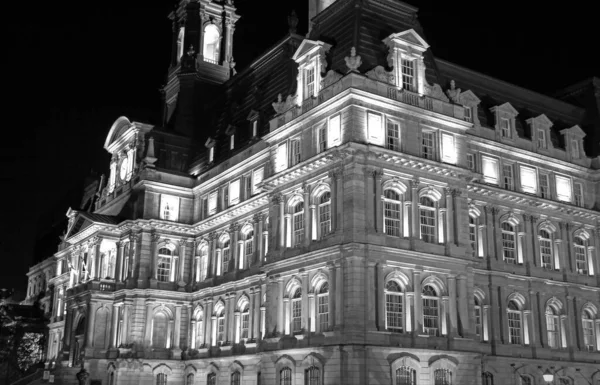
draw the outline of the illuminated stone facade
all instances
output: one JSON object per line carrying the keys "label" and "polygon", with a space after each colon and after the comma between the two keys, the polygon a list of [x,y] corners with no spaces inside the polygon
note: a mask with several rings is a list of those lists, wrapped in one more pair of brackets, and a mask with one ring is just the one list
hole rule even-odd
{"label": "illuminated stone facade", "polygon": [[[247,69],[235,74],[230,37],[237,17],[233,4],[203,1],[182,4],[173,14],[176,47],[165,93],[164,128],[118,118],[107,136],[105,148],[112,156],[109,175],[92,212],[70,210],[67,233],[52,261],[58,273],[47,281],[53,287],[48,361],[56,362],[56,379],[73,384],[82,361],[93,379],[106,384],[462,384],[541,384],[544,371],[553,371],[556,384],[600,384],[600,263],[597,249],[600,244],[600,159],[588,157],[586,133],[600,128],[599,122],[585,120],[587,109],[510,85],[433,57],[411,6],[393,0],[310,2],[315,14],[308,39],[296,35],[292,19],[289,34]],[[203,84],[227,90],[212,137],[194,135],[199,119],[191,110]],[[362,31],[352,44],[355,29]]]}

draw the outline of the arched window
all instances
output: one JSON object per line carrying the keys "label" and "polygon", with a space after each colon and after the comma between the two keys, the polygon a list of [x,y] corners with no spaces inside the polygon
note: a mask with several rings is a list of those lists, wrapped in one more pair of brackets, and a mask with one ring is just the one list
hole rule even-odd
{"label": "arched window", "polygon": [[296,288],[292,296],[291,302],[292,322],[292,333],[296,333],[301,332],[302,326],[301,327],[302,311],[302,292],[301,288]]}
{"label": "arched window", "polygon": [[193,385],[194,383],[194,375],[193,373],[189,373],[186,377],[186,385]]}
{"label": "arched window", "polygon": [[216,329],[217,334],[216,336],[217,342],[221,342],[219,343],[225,342],[225,312],[223,307],[219,307],[221,308],[217,308],[216,315],[217,331]]}
{"label": "arched window", "polygon": [[422,196],[419,201],[420,225],[421,238],[424,242],[431,243],[436,243],[436,205],[434,201],[430,198],[426,196]]}
{"label": "arched window", "polygon": [[[250,229],[244,233],[242,238],[243,244],[243,251],[248,267],[253,263],[254,243],[254,230]],[[240,264],[239,269],[245,269],[244,262],[244,258],[240,258]]]}
{"label": "arched window", "polygon": [[417,385],[416,374],[416,370],[413,368],[405,366],[396,369],[395,375],[396,377],[396,381],[395,385]]}
{"label": "arched window", "polygon": [[438,295],[434,287],[430,285],[425,285],[422,291],[423,313],[423,323],[424,333],[431,336],[439,336],[439,320],[440,312]]}
{"label": "arched window", "polygon": [[533,385],[533,382],[530,376],[526,375],[521,375],[520,377],[521,385]]}
{"label": "arched window", "polygon": [[207,385],[216,385],[216,374],[214,373],[209,373],[207,376]]}
{"label": "arched window", "polygon": [[507,308],[508,323],[509,335],[509,344],[522,344],[522,313],[519,304],[513,300],[509,300]]}
{"label": "arched window", "polygon": [[476,295],[474,299],[475,321],[475,334],[481,338],[482,334],[482,311],[481,304],[478,297],[477,299]]}
{"label": "arched window", "polygon": [[161,247],[158,252],[157,280],[161,282],[168,282],[172,280],[172,273],[174,269],[173,262],[173,253],[170,249],[166,247]]}
{"label": "arched window", "polygon": [[293,233],[294,239],[293,243],[294,247],[299,246],[303,243],[304,239],[304,202],[300,201],[300,202],[296,203],[293,209]]}
{"label": "arched window", "polygon": [[203,45],[203,55],[204,61],[215,64],[219,64],[220,38],[220,32],[217,26],[213,24],[209,24],[204,28]]}
{"label": "arched window", "polygon": [[305,370],[305,385],[320,385],[320,370],[317,366],[312,366]]}
{"label": "arched window", "polygon": [[196,282],[201,282],[205,280],[207,276],[208,270],[208,248],[206,245],[202,245],[199,250],[199,255],[196,259],[195,264],[195,276]]}
{"label": "arched window", "polygon": [[324,282],[319,289],[317,297],[317,308],[319,327],[319,331],[323,332],[329,330],[329,286],[327,282]]}
{"label": "arched window", "polygon": [[319,204],[318,208],[319,218],[319,223],[320,237],[323,237],[331,232],[331,209],[330,205],[331,201],[331,194],[328,190],[319,196]]}
{"label": "arched window", "polygon": [[161,373],[159,373],[156,377],[156,385],[166,385],[167,383],[167,374]]}
{"label": "arched window", "polygon": [[548,305],[545,310],[546,320],[546,325],[548,346],[555,349],[560,347],[560,334],[559,317],[557,309],[552,305]]}
{"label": "arched window", "polygon": [[586,241],[580,237],[574,237],[573,243],[574,243],[575,258],[576,264],[577,274],[588,275],[588,267],[586,245]]}
{"label": "arched window", "polygon": [[595,351],[596,349],[595,335],[594,324],[594,317],[592,313],[588,309],[584,309],[582,313],[582,325],[584,341],[585,346],[587,351]]}
{"label": "arched window", "polygon": [[403,318],[403,291],[401,286],[395,281],[391,280],[387,282],[385,289],[386,303],[386,330],[393,332],[401,333],[404,331]]}
{"label": "arched window", "polygon": [[217,275],[223,275],[229,271],[230,257],[230,240],[228,236],[223,236],[225,237],[221,237],[217,251]]}
{"label": "arched window", "polygon": [[236,371],[231,374],[231,385],[240,385],[241,383],[241,376],[239,371]]}
{"label": "arched window", "polygon": [[482,373],[482,385],[494,385],[493,376],[490,372],[486,372]]}
{"label": "arched window", "polygon": [[390,236],[400,237],[402,233],[402,197],[398,192],[392,189],[386,189],[384,192],[384,196],[383,200],[384,204],[384,233]]}
{"label": "arched window", "polygon": [[202,308],[198,308],[194,313],[194,320],[195,322],[192,327],[193,337],[193,344],[192,349],[200,347],[203,343],[204,335],[204,312]]}
{"label": "arched window", "polygon": [[552,269],[553,254],[552,247],[552,240],[551,235],[548,231],[544,230],[539,230],[539,242],[540,250],[541,266],[545,269]]}
{"label": "arched window", "polygon": [[169,328],[169,317],[164,311],[160,311],[155,313],[153,318],[152,325],[152,346],[155,348],[168,348],[169,346],[168,340]]}
{"label": "arched window", "polygon": [[478,248],[478,231],[477,227],[476,218],[470,215],[469,216],[469,240],[473,251],[477,256]]}
{"label": "arched window", "polygon": [[292,383],[292,373],[291,369],[286,367],[287,368],[283,368],[280,372],[280,385],[291,385]]}
{"label": "arched window", "polygon": [[452,385],[452,372],[448,369],[436,369],[434,372],[434,385]]}
{"label": "arched window", "polygon": [[249,326],[250,328],[249,319],[249,306],[248,302],[244,302],[240,310],[240,338],[243,340],[247,340],[249,337]]}
{"label": "arched window", "polygon": [[515,229],[513,225],[507,222],[503,222],[501,226],[502,228],[502,238],[503,256],[504,262],[509,263],[516,264],[516,236]]}

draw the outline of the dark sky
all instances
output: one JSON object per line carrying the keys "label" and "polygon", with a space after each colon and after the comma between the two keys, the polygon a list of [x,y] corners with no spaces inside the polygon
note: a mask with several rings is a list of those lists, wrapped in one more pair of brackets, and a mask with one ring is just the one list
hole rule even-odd
{"label": "dark sky", "polygon": [[[158,91],[164,81],[170,54],[171,27],[167,15],[172,6],[172,1],[108,0],[101,2],[10,2],[12,9],[3,8],[8,32],[4,50],[4,76],[8,87],[4,112],[8,120],[3,126],[0,164],[3,210],[0,231],[0,260],[3,266],[0,287],[26,288],[26,270],[33,263],[35,239],[63,227],[64,215],[68,207],[78,206],[84,178],[92,169],[99,173],[107,173],[109,157],[103,148],[103,142],[112,123],[122,114],[139,121],[155,123],[159,113],[160,100]],[[471,1],[409,0],[410,4],[417,6],[427,40],[436,56],[519,85],[542,92],[549,92],[594,75],[600,76],[599,33],[593,19],[596,11],[589,1],[563,3],[516,1],[491,2]],[[240,16],[234,38],[234,53],[239,71],[253,58],[287,33],[287,14],[295,7],[300,18],[299,33],[306,33],[307,0],[235,0]]]}

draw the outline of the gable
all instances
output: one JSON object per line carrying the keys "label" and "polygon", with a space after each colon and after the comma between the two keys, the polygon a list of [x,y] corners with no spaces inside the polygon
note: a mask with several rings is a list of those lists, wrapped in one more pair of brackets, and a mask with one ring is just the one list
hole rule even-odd
{"label": "gable", "polygon": [[587,135],[586,134],[578,125],[576,125],[570,128],[564,129],[559,132],[563,135],[564,135],[568,133],[576,137],[583,138]]}
{"label": "gable", "polygon": [[78,216],[69,230],[65,238],[66,239],[67,239],[84,230],[92,225],[93,225],[93,223],[85,218],[81,216]]}
{"label": "gable", "polygon": [[319,48],[323,47],[327,51],[331,46],[328,44],[321,41],[313,41],[308,39],[304,39],[292,57],[293,60],[297,62],[301,61],[305,56],[317,52]]}
{"label": "gable", "polygon": [[518,115],[518,111],[508,102],[498,106],[492,107],[490,110],[493,112],[497,112],[495,111],[508,113],[509,115],[514,116]]}
{"label": "gable", "polygon": [[553,126],[553,122],[544,114],[540,114],[542,115],[525,120],[530,124],[535,123],[540,127],[547,128],[549,128]]}
{"label": "gable", "polygon": [[389,45],[390,42],[393,42],[397,44],[401,44],[403,43],[417,49],[421,51],[426,51],[430,46],[414,29],[410,29],[405,31],[393,34],[384,39],[384,42]]}

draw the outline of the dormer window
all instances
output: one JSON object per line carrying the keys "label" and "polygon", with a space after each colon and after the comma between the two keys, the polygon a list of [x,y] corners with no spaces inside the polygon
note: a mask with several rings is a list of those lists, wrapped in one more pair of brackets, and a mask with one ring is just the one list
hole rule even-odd
{"label": "dormer window", "polygon": [[501,136],[505,138],[511,138],[511,128],[509,119],[505,118],[501,118],[500,121]]}
{"label": "dormer window", "polygon": [[586,134],[578,125],[573,126],[573,127],[561,130],[560,134],[564,136],[565,149],[572,160],[579,159],[587,157],[586,156],[584,149],[582,146],[583,140]]}
{"label": "dormer window", "polygon": [[322,74],[326,72],[327,63],[324,57],[332,45],[322,42],[305,39],[300,45],[294,54],[292,58],[298,65],[298,78],[296,99],[296,103],[300,105],[306,100],[317,95],[322,78]]}
{"label": "dormer window", "polygon": [[214,147],[211,147],[209,150],[208,159],[210,164],[211,163],[214,161]]}
{"label": "dormer window", "polygon": [[538,148],[546,149],[547,147],[545,131],[541,129],[539,130],[538,131],[538,137],[537,135],[538,143]]}
{"label": "dormer window", "polygon": [[472,111],[472,107],[466,106],[464,106],[465,118],[464,116],[465,121],[470,122],[472,123],[473,121]]}
{"label": "dormer window", "polygon": [[402,71],[402,88],[411,91],[415,91],[415,71],[414,60],[401,59]]}
{"label": "dormer window", "polygon": [[209,24],[204,28],[203,45],[203,55],[204,61],[215,64],[219,64],[220,38],[220,32],[217,26],[213,24]]}
{"label": "dormer window", "polygon": [[519,112],[508,102],[501,105],[490,108],[491,112],[495,115],[495,126],[496,138],[501,139],[505,139],[512,140],[518,136],[515,130],[515,119]]}
{"label": "dormer window", "polygon": [[314,92],[315,78],[315,70],[314,66],[310,66],[312,67],[305,69],[304,78],[305,82],[304,83],[304,99],[307,99],[313,96]]}
{"label": "dormer window", "polygon": [[230,150],[233,150],[234,149],[235,141],[235,135],[232,134],[230,137]]}
{"label": "dormer window", "polygon": [[258,122],[259,121],[255,120],[251,122],[252,130],[252,137],[257,137],[258,135]]}
{"label": "dormer window", "polygon": [[178,221],[179,202],[179,198],[178,197],[162,194],[161,193],[160,204],[160,219],[171,221]]}
{"label": "dormer window", "polygon": [[579,144],[578,140],[574,139],[572,139],[571,142],[571,151],[572,157],[573,159],[577,159],[580,157],[579,152]]}

